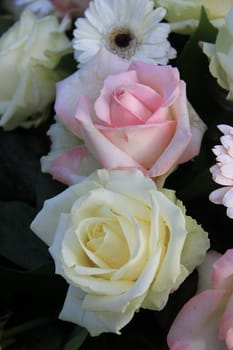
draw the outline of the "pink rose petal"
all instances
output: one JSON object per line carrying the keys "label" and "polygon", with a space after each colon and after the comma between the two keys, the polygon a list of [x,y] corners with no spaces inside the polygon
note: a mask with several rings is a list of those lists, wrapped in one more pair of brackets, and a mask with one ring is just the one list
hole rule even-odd
{"label": "pink rose petal", "polygon": [[220,318],[219,323],[219,329],[218,336],[219,334],[219,339],[226,340],[224,339],[228,338],[228,343],[231,343],[231,347],[228,347],[228,349],[232,349],[233,341],[233,336],[232,332],[233,324],[233,297],[232,293],[230,297],[228,300],[225,310]]}
{"label": "pink rose petal", "polygon": [[178,162],[181,164],[186,162],[198,155],[200,151],[201,143],[203,136],[203,135],[207,128],[205,124],[204,124],[190,104],[188,102],[188,110],[190,122],[191,130],[191,139],[185,150],[181,156]]}
{"label": "pink rose petal", "polygon": [[225,340],[227,347],[228,350],[233,350],[233,327],[229,328],[226,334]]}
{"label": "pink rose petal", "polygon": [[54,159],[51,163],[51,167],[50,171],[54,179],[66,184],[70,185],[78,183],[82,180],[98,167],[97,163],[89,153],[85,146],[78,146],[74,148],[64,152],[59,156]]}
{"label": "pink rose petal", "polygon": [[79,71],[61,81],[56,84],[56,91],[55,112],[56,110],[58,120],[62,122],[67,128],[69,130],[76,135],[79,136],[79,130],[78,125],[74,117],[77,106],[78,99],[77,98],[77,90],[80,83],[79,78]]}
{"label": "pink rose petal", "polygon": [[150,118],[151,113],[144,105],[126,90],[122,88],[118,88],[113,94],[110,105],[111,125],[112,128],[119,126],[127,126],[141,124],[143,120]]}
{"label": "pink rose petal", "polygon": [[136,73],[137,72],[133,71],[126,72],[120,73],[116,75],[111,75],[106,78],[104,82],[104,85],[100,93],[100,97],[96,100],[94,108],[98,119],[104,122],[109,125],[111,125],[110,113],[110,109],[112,94],[115,89],[120,86],[126,86],[131,84],[135,84],[138,82]]}
{"label": "pink rose petal", "polygon": [[199,279],[198,277],[198,288],[197,292],[199,293],[205,290],[206,289],[212,289],[211,280],[213,265],[222,255],[219,253],[213,250],[210,250],[206,255],[204,262],[200,265],[197,267]]}
{"label": "pink rose petal", "polygon": [[224,309],[225,301],[225,292],[222,290],[208,290],[195,296],[188,301],[181,310],[171,327],[168,334],[167,340],[170,350],[221,350],[225,349],[223,342],[218,339],[218,322],[221,314]]}
{"label": "pink rose petal", "polygon": [[176,116],[176,123],[177,121],[176,130],[174,136],[159,158],[152,167],[149,172],[149,176],[155,177],[161,175],[165,173],[175,164],[176,164],[181,157],[189,143],[192,137],[191,132],[187,103],[185,89],[185,84],[180,80],[180,88],[181,94],[180,98],[176,100],[172,107],[172,115]]}
{"label": "pink rose petal", "polygon": [[[115,129],[99,127],[99,129],[104,136],[115,145],[124,152],[132,157],[136,162],[140,164],[146,169],[150,169],[166,147],[172,138],[175,132],[176,124],[174,121],[167,121],[167,122],[150,125],[143,125],[133,126],[122,128],[115,128]],[[140,140],[144,140],[141,143]]]}
{"label": "pink rose petal", "polygon": [[229,249],[228,251],[217,260],[213,266],[213,270],[212,274],[211,281],[212,288],[220,288],[224,287],[224,283],[226,282],[226,279],[232,275],[233,277],[233,249]]}
{"label": "pink rose petal", "polygon": [[159,92],[157,92],[148,86],[137,83],[138,84],[131,85],[127,85],[127,91],[140,101],[146,106],[146,108],[153,112],[162,106],[163,102],[163,100],[162,96],[157,93]]}
{"label": "pink rose petal", "polygon": [[[79,83],[72,79],[58,85],[58,99],[55,106],[60,120],[75,134],[82,138],[90,152],[105,168],[122,168],[137,167],[149,176],[154,177],[165,176],[179,164],[191,159],[199,152],[203,131],[197,127],[199,120],[197,116],[191,118],[187,100],[185,83],[179,79],[179,71],[171,66],[159,66],[137,61],[131,64],[129,69],[120,65],[122,71],[118,71],[114,64],[110,75],[109,72],[109,65],[105,59],[106,68],[100,68],[97,61],[94,71],[91,65],[89,75],[92,71],[94,76],[99,76],[95,83],[98,88],[94,88],[89,79],[86,85],[86,65],[79,77]],[[70,107],[63,104],[70,91],[69,85],[73,85],[72,91],[73,97],[76,83],[79,87],[76,91],[77,95],[74,103],[74,98],[69,97]],[[80,94],[80,86],[85,90],[90,102]],[[76,118],[72,117],[77,103]],[[97,90],[101,88],[99,96]],[[110,63],[114,63],[111,58]]]}
{"label": "pink rose petal", "polygon": [[65,79],[56,84],[57,88],[55,106],[55,110],[57,114],[58,120],[62,122],[68,129],[76,135],[80,136],[78,125],[75,119],[75,114],[78,102],[81,96],[87,94],[90,98],[95,98],[99,95],[99,90],[103,83],[105,78],[111,74],[122,73],[122,71],[126,71],[129,65],[126,61],[111,53],[103,47],[96,56],[87,63],[84,67]]}
{"label": "pink rose petal", "polygon": [[179,73],[177,69],[170,66],[164,66],[150,65],[146,63],[139,61],[135,61],[130,65],[129,70],[135,70],[137,74],[138,80],[141,84],[151,87],[154,90],[163,98],[163,106],[166,107],[170,106],[177,98],[180,92],[179,90],[180,86],[179,81],[180,83]]}
{"label": "pink rose petal", "polygon": [[82,132],[81,136],[85,141],[86,146],[91,152],[101,163],[105,167],[109,169],[114,168],[124,168],[133,167],[138,168],[145,171],[142,166],[121,150],[113,144],[105,137],[102,134],[94,125],[91,118],[90,113],[90,105],[87,97],[82,97],[80,99],[76,113],[76,119],[79,125]]}

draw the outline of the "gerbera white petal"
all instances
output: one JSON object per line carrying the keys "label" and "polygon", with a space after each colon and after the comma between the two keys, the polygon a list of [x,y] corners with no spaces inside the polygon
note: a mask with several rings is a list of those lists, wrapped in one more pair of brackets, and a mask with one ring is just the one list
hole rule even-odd
{"label": "gerbera white petal", "polygon": [[218,145],[213,148],[213,152],[216,156],[217,163],[210,168],[211,173],[214,181],[219,184],[227,186],[216,190],[211,193],[209,197],[210,201],[216,204],[221,204],[227,207],[227,216],[233,219],[233,127],[226,125],[218,125],[219,130],[224,134],[220,139],[222,145]]}
{"label": "gerbera white petal", "polygon": [[170,27],[168,23],[159,23],[164,17],[166,13],[165,9],[161,7],[153,9],[153,0],[92,0],[85,12],[85,18],[78,18],[75,23],[76,28],[74,32],[73,46],[75,51],[75,58],[81,64],[86,62],[95,55],[104,46],[108,50],[126,60],[130,62],[135,59],[140,59],[149,62],[161,64],[167,64],[169,59],[175,58],[177,52],[171,46],[167,38],[170,32]]}

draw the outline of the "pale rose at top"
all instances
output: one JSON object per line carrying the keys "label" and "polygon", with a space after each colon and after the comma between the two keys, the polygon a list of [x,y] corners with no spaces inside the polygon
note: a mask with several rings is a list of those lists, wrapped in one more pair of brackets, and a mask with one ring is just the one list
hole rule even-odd
{"label": "pale rose at top", "polygon": [[233,4],[233,0],[154,0],[155,6],[160,6],[164,7],[167,11],[166,19],[170,25],[172,31],[184,34],[189,34],[193,32],[197,27],[199,20],[201,12],[201,7],[204,6],[208,16],[212,24],[218,28],[224,24],[224,18],[226,14],[230,9]]}
{"label": "pale rose at top", "polygon": [[53,101],[55,97],[55,83],[61,79],[61,74],[55,70],[55,68],[62,56],[71,51],[70,40],[65,36],[66,25],[66,21],[59,23],[55,16],[48,16],[41,19],[36,18],[31,12],[24,12],[19,20],[12,26],[0,37],[0,74],[1,78],[0,101],[0,126],[7,130],[11,130],[19,126],[27,127],[38,125],[47,115],[47,108]]}

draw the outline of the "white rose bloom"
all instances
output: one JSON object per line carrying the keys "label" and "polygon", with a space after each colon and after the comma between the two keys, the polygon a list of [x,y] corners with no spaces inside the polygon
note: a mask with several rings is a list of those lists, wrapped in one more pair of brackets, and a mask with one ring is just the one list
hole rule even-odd
{"label": "white rose bloom", "polygon": [[175,290],[197,265],[201,263],[209,246],[209,241],[207,235],[193,219],[185,215],[184,207],[176,198],[173,191],[167,190],[163,193],[158,191],[153,181],[146,177],[138,170],[119,170],[109,171],[102,169],[95,172],[79,184],[71,186],[54,198],[45,201],[44,206],[31,224],[32,230],[49,246],[49,250],[55,261],[56,273],[62,275],[70,285],[63,308],[60,315],[60,319],[76,323],[87,328],[92,336],[105,332],[111,332],[120,333],[120,329],[126,325],[132,318],[135,313],[140,307],[155,310],[161,310],[165,305],[171,292]]}
{"label": "white rose bloom", "polygon": [[71,44],[65,33],[67,21],[65,20],[60,24],[54,16],[50,16],[39,19],[29,12],[24,12],[19,20],[7,31],[0,37],[0,74],[2,82],[0,92],[0,126],[6,130],[10,130],[19,126],[28,127],[39,124],[45,116],[47,107],[50,105],[55,97],[55,83],[61,79],[61,75],[54,69],[63,55],[71,51]]}
{"label": "white rose bloom", "polygon": [[54,14],[57,18],[62,18],[65,16],[72,18],[77,18],[78,16],[82,16],[85,9],[89,5],[90,0],[0,0],[3,4],[3,8],[15,15],[19,16],[24,10],[33,12],[37,17],[43,17],[50,14]]}
{"label": "white rose bloom", "polygon": [[80,64],[85,63],[92,57],[96,55],[103,46],[108,50],[128,61],[136,59],[146,61],[152,63],[167,64],[168,60],[176,57],[176,51],[171,46],[167,38],[170,32],[170,28],[169,24],[160,22],[166,14],[166,10],[162,8],[153,9],[153,0],[95,0],[90,2],[89,6],[85,12],[85,18],[78,18],[75,23],[76,28],[74,32],[73,46],[75,51],[75,57]]}
{"label": "white rose bloom", "polygon": [[55,11],[55,7],[54,6],[50,0],[15,0],[15,4],[18,6],[23,6],[24,9],[32,12],[36,14],[40,17],[42,17],[51,13]]}
{"label": "white rose bloom", "polygon": [[216,40],[215,44],[204,42],[201,43],[203,51],[208,57],[210,61],[209,68],[212,75],[216,78],[219,85],[223,88],[228,91],[227,99],[233,101],[233,6],[227,15],[226,14],[225,20],[225,24],[219,31]]}
{"label": "white rose bloom", "polygon": [[47,0],[2,0],[3,6],[6,10],[17,16],[21,16],[19,15],[25,10],[32,12],[38,17],[43,17],[50,14],[54,14],[55,12],[55,7],[52,2],[53,1]]}
{"label": "white rose bloom", "polygon": [[203,5],[212,24],[217,28],[221,27],[224,23],[224,17],[230,9],[233,4],[233,0],[168,0],[154,0],[154,5],[166,8],[167,12],[166,19],[169,23],[171,27],[171,31],[184,34],[191,34],[195,30],[198,25],[200,17],[201,11]]}

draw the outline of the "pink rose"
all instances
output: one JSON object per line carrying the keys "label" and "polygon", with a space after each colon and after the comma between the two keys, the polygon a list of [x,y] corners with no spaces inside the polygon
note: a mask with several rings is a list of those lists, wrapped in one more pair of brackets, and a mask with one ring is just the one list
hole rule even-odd
{"label": "pink rose", "polygon": [[[173,170],[178,164],[183,163],[191,159],[199,153],[201,141],[205,128],[204,124],[187,101],[185,83],[180,80],[178,70],[170,66],[162,66],[150,64],[139,61],[134,62],[130,65],[116,56],[103,51],[93,74],[93,61],[89,72],[87,68],[80,72],[81,76],[77,77],[72,76],[57,84],[57,95],[55,107],[58,120],[64,124],[72,133],[84,140],[85,145],[94,158],[106,169],[135,167],[141,169],[145,175],[152,177],[164,176]],[[58,163],[62,167],[62,157]],[[54,177],[59,178],[59,174],[55,173]]]}
{"label": "pink rose", "polygon": [[176,318],[168,334],[168,345],[171,350],[232,350],[233,348],[233,249],[229,249],[223,256],[213,251],[209,252],[204,263],[199,267],[200,273],[200,287],[202,291],[187,302],[183,307]]}
{"label": "pink rose", "polygon": [[83,16],[85,9],[88,7],[90,0],[51,0],[51,2],[56,8],[61,17],[65,15],[63,14],[67,14],[71,17],[74,18],[79,16]]}

